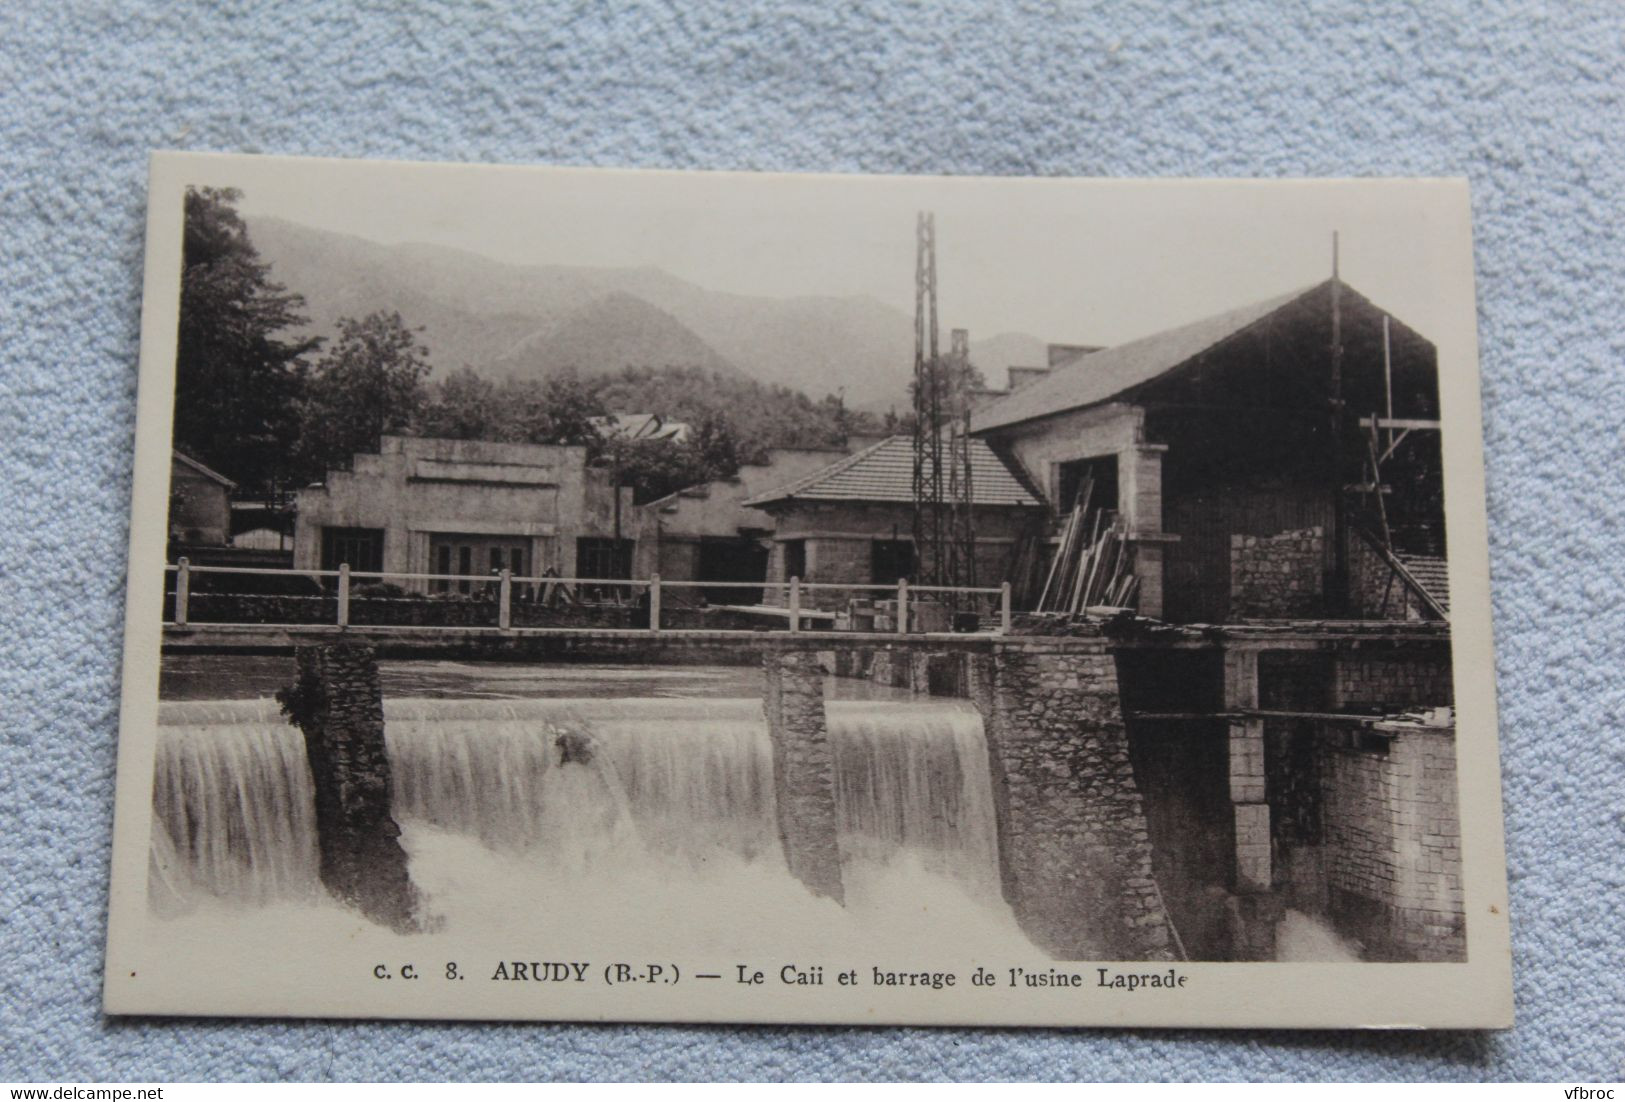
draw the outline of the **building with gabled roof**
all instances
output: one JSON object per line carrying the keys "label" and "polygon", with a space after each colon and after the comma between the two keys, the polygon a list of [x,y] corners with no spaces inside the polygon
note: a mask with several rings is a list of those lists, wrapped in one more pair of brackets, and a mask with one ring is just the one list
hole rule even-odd
{"label": "building with gabled roof", "polygon": [[172,545],[222,547],[228,544],[230,535],[230,495],[236,488],[236,482],[177,449],[172,449],[169,518],[169,538]]}
{"label": "building with gabled roof", "polygon": [[[912,525],[914,494],[912,440],[904,436],[890,436],[794,481],[747,499],[744,504],[772,517],[773,545],[768,568],[769,581],[785,581],[794,576],[817,583],[891,584],[916,572]],[[972,521],[976,536],[976,570],[979,584],[996,585],[1006,577],[1017,541],[1047,507],[1041,494],[1012,462],[983,440],[971,441]]]}
{"label": "building with gabled roof", "polygon": [[686,442],[690,433],[690,426],[684,422],[669,420],[657,414],[636,412],[632,413],[614,413],[590,418],[589,423],[594,430],[606,439],[643,440],[667,440],[677,443]]}
{"label": "building with gabled roof", "polygon": [[[639,515],[636,574],[642,578],[658,574],[664,582],[693,581],[716,583],[765,582],[771,547],[771,519],[761,511],[744,503],[777,485],[798,480],[847,456],[844,448],[771,448],[756,462],[744,462],[733,475],[685,488],[636,508]],[[762,589],[715,586],[708,588],[673,586],[669,600],[675,606],[703,599],[710,604],[749,605],[762,601]]]}
{"label": "building with gabled roof", "polygon": [[[1246,618],[1439,616],[1435,587],[1444,546],[1437,354],[1433,344],[1336,278],[1112,347],[1061,358],[1049,371],[972,412],[972,432],[1013,459],[1064,515],[1087,485],[1094,507],[1115,515],[1130,543],[1141,613],[1180,622],[1215,622]],[[1431,561],[1417,572],[1403,568],[1406,559]]]}

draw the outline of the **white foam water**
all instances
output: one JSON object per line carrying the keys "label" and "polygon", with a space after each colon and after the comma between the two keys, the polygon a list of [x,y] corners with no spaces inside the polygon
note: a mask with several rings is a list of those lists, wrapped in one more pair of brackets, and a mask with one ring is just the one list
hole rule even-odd
{"label": "white foam water", "polygon": [[[394,781],[394,810],[432,937],[548,935],[586,951],[670,948],[769,952],[918,951],[920,924],[930,922],[932,951],[1033,953],[999,895],[993,805],[980,717],[963,703],[829,702],[827,712],[835,764],[838,830],[847,905],[816,897],[788,873],[778,840],[770,744],[758,700],[535,699],[386,701],[386,737]],[[231,938],[386,940],[398,936],[369,925],[322,895],[317,884],[313,804],[301,737],[270,702],[166,703],[162,710],[150,897],[175,931],[198,943],[232,928]]]}
{"label": "white foam water", "polygon": [[190,702],[164,706],[153,788],[153,833],[149,866],[150,895],[156,908],[168,912],[184,910],[201,895],[248,906],[311,898],[319,891],[317,842],[313,790],[302,734],[255,705],[223,704]]}
{"label": "white foam water", "polygon": [[1331,926],[1321,919],[1295,909],[1287,909],[1276,929],[1276,961],[1281,962],[1354,962],[1362,959],[1357,945],[1339,935]]}

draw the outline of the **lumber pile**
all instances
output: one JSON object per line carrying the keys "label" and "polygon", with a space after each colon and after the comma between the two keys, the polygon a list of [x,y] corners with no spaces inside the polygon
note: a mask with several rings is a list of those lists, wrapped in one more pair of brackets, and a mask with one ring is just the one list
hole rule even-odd
{"label": "lumber pile", "polygon": [[1092,479],[1085,479],[1072,509],[1062,527],[1059,542],[1035,611],[1077,615],[1094,606],[1130,607],[1135,594],[1137,579],[1132,572],[1132,558],[1119,516],[1112,510],[1091,507],[1094,487]]}

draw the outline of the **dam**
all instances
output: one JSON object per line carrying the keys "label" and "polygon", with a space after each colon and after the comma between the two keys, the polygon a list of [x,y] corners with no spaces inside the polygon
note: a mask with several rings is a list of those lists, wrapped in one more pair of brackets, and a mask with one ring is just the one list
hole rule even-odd
{"label": "dam", "polygon": [[[406,937],[499,920],[647,936],[635,914],[670,932],[719,924],[715,900],[749,900],[734,938],[761,938],[767,929],[870,945],[909,937],[921,921],[1017,952],[1073,960],[1447,959],[1460,928],[1452,866],[1453,730],[1354,712],[1361,685],[1372,702],[1398,699],[1383,672],[1412,671],[1437,639],[1389,631],[1253,632],[1246,638],[972,638],[859,648],[831,638],[779,648],[755,638],[756,668],[639,666],[600,666],[526,662],[497,664],[523,687],[464,693],[416,673],[434,662],[380,660],[366,643],[306,645],[249,699],[165,701],[158,749],[151,889],[154,910],[179,920],[224,903],[236,908],[347,904]],[[297,670],[359,708],[355,716],[308,716],[302,733],[268,695]],[[346,798],[363,817],[334,816]],[[316,752],[328,736],[343,752]],[[1329,678],[1341,696],[1316,694]]]}

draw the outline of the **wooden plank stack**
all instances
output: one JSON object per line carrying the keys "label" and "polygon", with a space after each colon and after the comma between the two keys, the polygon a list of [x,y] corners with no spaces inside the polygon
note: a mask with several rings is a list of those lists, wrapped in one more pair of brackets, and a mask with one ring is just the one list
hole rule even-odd
{"label": "wooden plank stack", "polygon": [[1035,610],[1075,616],[1094,606],[1128,607],[1134,598],[1137,580],[1132,571],[1132,559],[1121,523],[1115,511],[1090,507],[1094,488],[1093,479],[1085,479],[1073,508],[1062,528],[1059,544]]}

